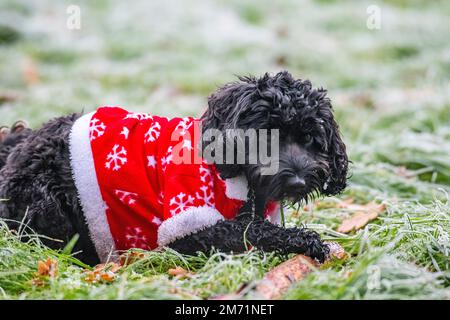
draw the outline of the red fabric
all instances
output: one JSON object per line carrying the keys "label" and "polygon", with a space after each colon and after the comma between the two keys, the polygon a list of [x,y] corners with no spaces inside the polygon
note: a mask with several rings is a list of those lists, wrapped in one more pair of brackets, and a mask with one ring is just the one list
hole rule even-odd
{"label": "red fabric", "polygon": [[[184,155],[193,161],[198,151],[196,147],[198,141],[191,141],[194,137],[194,130],[198,130],[199,121],[191,117],[170,119],[141,113],[132,113],[118,107],[100,107],[91,118],[89,133],[97,178],[102,197],[107,207],[106,215],[117,250],[124,250],[134,247],[146,249],[153,249],[157,247],[158,229],[161,223],[192,208],[205,206],[215,208],[226,219],[233,219],[245,201],[227,198],[226,193],[226,184],[219,176],[214,165],[209,165],[202,161],[198,164],[176,163],[175,155]],[[179,136],[178,140],[172,141],[171,137],[174,133]]]}

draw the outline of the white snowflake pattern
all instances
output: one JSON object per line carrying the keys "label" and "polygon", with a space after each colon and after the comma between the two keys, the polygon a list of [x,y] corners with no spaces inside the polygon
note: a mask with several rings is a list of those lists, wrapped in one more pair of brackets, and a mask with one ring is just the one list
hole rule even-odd
{"label": "white snowflake pattern", "polygon": [[195,199],[192,196],[184,194],[185,193],[181,192],[176,196],[175,196],[170,200],[169,204],[172,208],[170,212],[172,216],[180,213],[184,211],[188,208],[192,206]]}
{"label": "white snowflake pattern", "polygon": [[200,176],[200,180],[205,184],[211,187],[213,186],[213,181],[211,172],[209,168],[202,166],[200,166],[199,171]]}
{"label": "white snowflake pattern", "polygon": [[156,216],[154,216],[151,221],[152,223],[158,225],[158,226],[162,223],[161,219]]}
{"label": "white snowflake pattern", "polygon": [[155,122],[149,129],[145,134],[144,137],[146,142],[153,142],[159,137],[160,133],[161,125],[157,122]]}
{"label": "white snowflake pattern", "polygon": [[185,148],[189,150],[193,150],[192,143],[190,140],[186,139],[183,140],[183,144],[182,148]]}
{"label": "white snowflake pattern", "polygon": [[121,202],[127,204],[131,206],[135,204],[138,195],[137,193],[129,192],[117,189],[116,188],[115,193]]}
{"label": "white snowflake pattern", "polygon": [[127,138],[128,140],[129,130],[128,128],[124,126],[121,132],[120,131],[121,136],[122,134],[126,140]]}
{"label": "white snowflake pattern", "polygon": [[146,235],[145,235],[140,227],[127,227],[126,230],[126,236],[125,234],[126,241],[126,245],[131,248],[135,248],[148,249],[149,247],[147,242],[148,240]]}
{"label": "white snowflake pattern", "polygon": [[164,192],[161,191],[161,193],[160,191],[157,198],[157,202],[161,205],[163,205],[164,201]]}
{"label": "white snowflake pattern", "polygon": [[180,135],[183,136],[187,133],[188,129],[192,126],[193,122],[188,118],[182,118],[182,119],[179,123],[175,129],[176,130],[180,130]]}
{"label": "white snowflake pattern", "polygon": [[214,207],[215,203],[214,199],[214,195],[212,191],[212,190],[209,189],[208,186],[204,185],[205,186],[200,187],[201,193],[196,192],[196,198],[199,200],[203,201],[207,206]]}
{"label": "white snowflake pattern", "polygon": [[108,153],[105,165],[106,169],[111,169],[115,171],[119,170],[127,161],[127,156],[126,158],[127,153],[126,149],[122,146],[122,147],[117,144],[115,144],[113,148],[109,154]]}
{"label": "white snowflake pattern", "polygon": [[147,166],[149,167],[156,168],[156,164],[157,164],[155,157],[153,155],[149,155],[148,157],[147,155],[147,162],[148,160]]}
{"label": "white snowflake pattern", "polygon": [[96,139],[104,134],[106,128],[105,124],[98,119],[96,118],[92,118],[90,122],[89,133],[90,142]]}
{"label": "white snowflake pattern", "polygon": [[124,119],[130,119],[145,120],[149,119],[151,120],[154,118],[151,115],[146,113],[131,112],[127,114]]}
{"label": "white snowflake pattern", "polygon": [[167,151],[166,155],[162,157],[161,156],[161,160],[162,170],[164,171],[166,170],[166,166],[170,163],[172,162],[173,158],[173,153],[172,155],[173,148],[174,147],[170,146]]}

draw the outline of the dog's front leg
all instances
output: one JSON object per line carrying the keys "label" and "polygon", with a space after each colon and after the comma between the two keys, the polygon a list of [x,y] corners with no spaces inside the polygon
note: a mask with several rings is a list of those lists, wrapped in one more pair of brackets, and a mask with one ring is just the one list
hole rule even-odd
{"label": "dog's front leg", "polygon": [[244,239],[244,234],[247,227],[252,220],[252,217],[248,214],[241,214],[233,220],[223,220],[212,226],[193,234],[186,236],[171,243],[169,246],[170,247],[181,253],[193,255],[200,251],[207,253],[213,248],[223,252],[244,252],[247,248]]}
{"label": "dog's front leg", "polygon": [[188,254],[195,254],[199,251],[207,253],[213,248],[223,252],[243,252],[253,246],[263,251],[269,252],[274,251],[285,254],[292,253],[300,253],[317,259],[322,262],[326,257],[328,253],[328,247],[321,241],[320,237],[316,232],[301,228],[281,228],[260,217],[242,213],[240,216],[233,220],[228,220],[222,221],[213,226],[175,241],[168,246],[181,253]]}
{"label": "dog's front leg", "polygon": [[275,225],[263,218],[256,216],[247,229],[246,237],[252,245],[264,251],[276,251],[285,254],[293,253],[304,254],[321,262],[324,261],[329,253],[329,249],[327,245],[323,243],[318,233],[304,228],[299,228],[295,227],[291,228],[285,228]]}

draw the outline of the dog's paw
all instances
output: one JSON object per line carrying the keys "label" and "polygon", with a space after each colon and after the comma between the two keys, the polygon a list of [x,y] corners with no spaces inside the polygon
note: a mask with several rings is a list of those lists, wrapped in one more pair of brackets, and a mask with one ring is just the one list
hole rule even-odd
{"label": "dog's paw", "polygon": [[286,248],[289,253],[298,253],[303,254],[317,260],[321,263],[325,261],[326,258],[329,253],[329,247],[325,244],[322,241],[319,234],[317,232],[304,229],[292,229],[296,232],[289,237],[288,244]]}
{"label": "dog's paw", "polygon": [[328,246],[321,241],[318,241],[318,242],[311,245],[306,253],[306,255],[310,256],[311,258],[315,259],[320,263],[324,263],[328,256],[329,256],[330,250]]}

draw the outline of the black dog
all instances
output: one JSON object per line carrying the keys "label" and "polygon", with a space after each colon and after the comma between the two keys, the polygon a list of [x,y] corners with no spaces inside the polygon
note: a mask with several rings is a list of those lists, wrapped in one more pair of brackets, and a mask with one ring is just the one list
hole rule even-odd
{"label": "black dog", "polygon": [[[261,164],[216,164],[222,178],[231,178],[244,174],[250,186],[248,200],[235,219],[222,221],[203,230],[172,242],[169,246],[182,253],[193,254],[199,251],[208,252],[212,247],[227,252],[241,252],[246,250],[249,244],[264,251],[277,251],[283,253],[302,253],[322,261],[326,258],[329,249],[321,240],[317,233],[303,228],[283,228],[271,223],[263,218],[263,212],[267,201],[288,199],[294,202],[307,201],[320,194],[334,195],[345,189],[348,162],[345,146],[340,137],[339,129],[333,117],[331,104],[324,89],[313,89],[309,81],[296,80],[287,72],[280,72],[274,76],[266,75],[258,79],[251,77],[241,77],[239,82],[227,84],[209,97],[207,110],[201,119],[203,132],[208,129],[217,129],[224,132],[228,129],[279,129],[280,137],[279,169],[275,175],[261,175]],[[0,217],[5,218],[10,228],[17,228],[21,220],[39,234],[45,235],[44,243],[53,248],[61,248],[77,233],[80,237],[74,250],[82,252],[77,257],[90,264],[96,264],[99,260],[88,231],[72,177],[69,154],[69,136],[72,125],[80,115],[75,114],[53,119],[37,130],[26,129],[11,133],[4,138],[0,150],[0,163],[4,165],[0,172],[0,198],[8,200],[0,202]],[[48,238],[59,239],[63,242],[55,242]]]}

